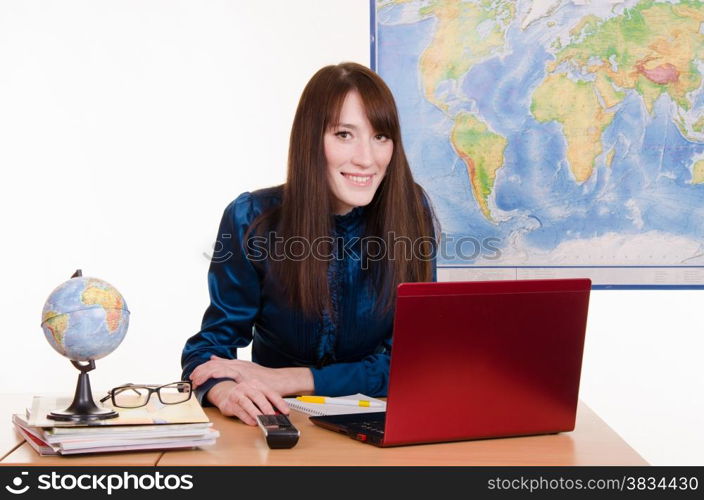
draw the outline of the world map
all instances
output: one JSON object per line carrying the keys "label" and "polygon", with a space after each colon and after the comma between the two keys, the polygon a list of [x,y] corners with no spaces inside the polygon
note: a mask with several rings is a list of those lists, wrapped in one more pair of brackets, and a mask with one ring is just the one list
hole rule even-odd
{"label": "world map", "polygon": [[[704,283],[704,143],[704,2],[696,0],[548,0],[540,1],[468,0],[377,0],[374,14],[376,69],[394,92],[401,118],[404,146],[416,180],[428,191],[441,224],[444,241],[439,258],[439,265],[483,269],[636,268],[639,274],[601,273],[597,279],[604,283]],[[680,273],[657,274],[674,269]]]}

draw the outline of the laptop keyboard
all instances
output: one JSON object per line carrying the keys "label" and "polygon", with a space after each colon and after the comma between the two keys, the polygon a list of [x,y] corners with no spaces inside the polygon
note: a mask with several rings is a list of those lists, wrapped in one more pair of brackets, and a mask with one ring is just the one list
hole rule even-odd
{"label": "laptop keyboard", "polygon": [[356,422],[354,426],[355,430],[359,430],[360,432],[367,433],[383,434],[385,427],[385,420],[370,420],[368,421]]}

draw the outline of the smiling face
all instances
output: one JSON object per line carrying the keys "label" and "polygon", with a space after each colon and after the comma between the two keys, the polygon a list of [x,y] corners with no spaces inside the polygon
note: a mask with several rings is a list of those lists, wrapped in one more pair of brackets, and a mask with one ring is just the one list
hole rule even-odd
{"label": "smiling face", "polygon": [[385,174],[393,153],[394,146],[391,138],[374,130],[367,117],[363,103],[359,93],[353,90],[347,94],[340,111],[339,123],[333,125],[326,130],[324,137],[324,148],[327,165],[327,174],[328,184],[333,196],[335,214],[344,214],[356,207],[369,205]]}

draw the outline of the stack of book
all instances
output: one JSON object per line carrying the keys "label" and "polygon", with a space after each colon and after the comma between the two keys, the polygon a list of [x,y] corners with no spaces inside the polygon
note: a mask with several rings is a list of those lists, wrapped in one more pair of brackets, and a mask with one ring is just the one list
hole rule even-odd
{"label": "stack of book", "polygon": [[47,419],[46,415],[53,410],[66,408],[70,403],[70,399],[35,396],[33,401],[32,408],[27,410],[25,415],[13,414],[13,424],[17,430],[40,455],[65,455],[87,453],[184,448],[212,445],[219,435],[194,397],[183,403],[171,405],[162,405],[156,398],[152,398],[146,407],[131,409],[114,408],[120,415],[116,418],[87,423],[61,422]]}

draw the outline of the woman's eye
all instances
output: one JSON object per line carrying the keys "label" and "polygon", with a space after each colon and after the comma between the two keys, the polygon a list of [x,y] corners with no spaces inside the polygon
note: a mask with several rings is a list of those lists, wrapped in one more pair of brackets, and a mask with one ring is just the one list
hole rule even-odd
{"label": "woman's eye", "polygon": [[346,131],[340,131],[335,133],[336,136],[341,138],[342,139],[347,139],[351,137],[351,136],[350,132]]}
{"label": "woman's eye", "polygon": [[375,137],[378,141],[383,142],[384,142],[391,139],[390,138],[388,135],[384,134],[377,134]]}

